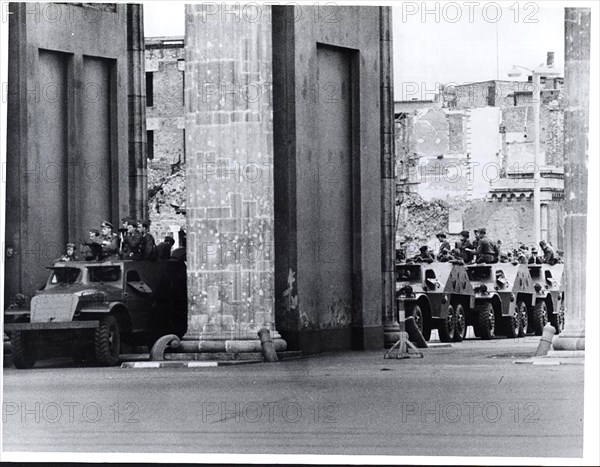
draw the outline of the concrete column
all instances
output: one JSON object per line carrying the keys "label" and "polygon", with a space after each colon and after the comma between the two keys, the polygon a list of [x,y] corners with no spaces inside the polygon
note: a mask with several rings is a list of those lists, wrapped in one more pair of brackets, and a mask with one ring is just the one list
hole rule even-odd
{"label": "concrete column", "polygon": [[238,5],[221,5],[219,13],[215,15],[200,5],[186,5],[185,73],[186,111],[186,180],[188,284],[188,332],[184,351],[192,347],[203,352],[220,352],[261,351],[257,331],[264,327],[270,329],[277,350],[285,350],[286,345],[277,332],[274,323],[274,269],[273,230],[274,220],[272,98],[272,58],[270,13],[258,5],[258,14],[249,19]]}
{"label": "concrete column", "polygon": [[382,303],[384,339],[384,345],[391,346],[398,340],[400,329],[395,310],[395,196],[396,186],[394,160],[395,162],[394,137],[393,76],[392,41],[392,18],[391,7],[380,7],[380,59],[381,63],[380,72],[381,141],[382,211],[382,273],[383,279],[382,290],[383,296]]}
{"label": "concrete column", "polygon": [[143,4],[127,4],[127,47],[128,71],[128,117],[129,121],[128,129],[129,193],[129,212],[119,214],[119,219],[124,215],[130,215],[138,219],[148,219],[147,159],[146,144],[146,119],[144,38],[143,19]]}
{"label": "concrete column", "polygon": [[564,276],[565,298],[565,330],[553,339],[554,350],[585,350],[585,315],[587,216],[587,204],[588,178],[587,174],[589,114],[590,58],[590,34],[591,10],[587,8],[565,8],[565,82],[563,102],[565,112],[565,138],[564,142],[565,164],[565,178],[564,182],[565,206],[564,232],[566,240],[565,247],[565,269]]}

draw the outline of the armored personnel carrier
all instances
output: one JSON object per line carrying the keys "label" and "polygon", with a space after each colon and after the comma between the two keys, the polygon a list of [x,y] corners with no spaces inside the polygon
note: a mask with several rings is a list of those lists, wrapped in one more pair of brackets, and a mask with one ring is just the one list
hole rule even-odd
{"label": "armored personnel carrier", "polygon": [[530,274],[534,283],[535,297],[535,304],[529,308],[529,332],[533,332],[536,335],[542,335],[543,327],[549,322],[555,327],[557,335],[564,329],[564,310],[563,303],[564,293],[562,289],[562,283],[564,264],[557,264],[553,265],[545,264],[540,265],[532,264],[528,266]]}
{"label": "armored personnel carrier", "polygon": [[535,305],[535,294],[534,283],[530,275],[527,265],[510,263],[500,263],[488,264],[484,263],[467,266],[467,272],[475,293],[475,306],[469,312],[467,322],[474,327],[475,336],[484,339],[490,339],[498,335],[504,334],[508,337],[523,337],[527,331],[529,308]]}
{"label": "armored personnel carrier", "polygon": [[426,340],[430,340],[432,328],[437,328],[441,342],[459,341],[463,340],[466,334],[467,324],[467,313],[474,303],[474,293],[464,266],[447,262],[436,262],[432,263],[396,263],[396,297],[398,309],[404,307],[406,317],[413,316],[421,333]]}

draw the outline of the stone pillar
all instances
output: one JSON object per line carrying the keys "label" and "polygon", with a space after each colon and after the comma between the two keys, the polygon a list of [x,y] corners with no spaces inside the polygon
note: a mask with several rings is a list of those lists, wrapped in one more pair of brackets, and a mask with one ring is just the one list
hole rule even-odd
{"label": "stone pillar", "polygon": [[286,344],[277,333],[274,323],[274,277],[273,228],[274,220],[272,98],[272,59],[270,13],[260,10],[252,22],[243,14],[239,5],[221,5],[218,15],[203,5],[186,5],[186,77],[185,81],[186,105],[186,179],[188,286],[188,334],[184,337],[184,351],[193,348],[202,352],[245,351],[261,351],[257,331],[264,327],[270,329],[277,350],[285,350]]}
{"label": "stone pillar", "polygon": [[396,232],[395,217],[395,196],[396,186],[395,173],[394,126],[392,36],[392,16],[391,9],[387,7],[380,7],[380,59],[381,63],[380,74],[381,137],[382,211],[382,263],[383,283],[382,290],[383,296],[382,301],[384,340],[384,346],[390,346],[397,342],[400,330],[395,308],[395,236]]}
{"label": "stone pillar", "polygon": [[587,8],[565,8],[565,79],[563,103],[565,111],[565,138],[564,143],[565,165],[565,178],[564,182],[565,204],[564,234],[566,239],[565,246],[565,267],[564,278],[565,300],[565,330],[553,339],[554,350],[585,350],[586,260],[587,226],[587,198],[588,184],[587,165],[588,153],[590,70],[590,34],[591,10]]}
{"label": "stone pillar", "polygon": [[123,215],[130,215],[138,219],[148,219],[147,159],[146,144],[146,111],[145,88],[145,71],[143,13],[143,4],[127,4],[127,47],[128,69],[128,103],[129,135],[128,150],[129,172],[129,212],[120,214],[119,218]]}

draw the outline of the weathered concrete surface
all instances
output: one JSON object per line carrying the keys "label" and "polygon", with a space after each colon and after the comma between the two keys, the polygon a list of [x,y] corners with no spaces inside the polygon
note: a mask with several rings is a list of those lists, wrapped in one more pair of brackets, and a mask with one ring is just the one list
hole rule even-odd
{"label": "weathered concrete surface", "polygon": [[552,342],[555,350],[585,350],[586,280],[587,226],[588,156],[590,73],[591,10],[586,8],[565,8],[565,15],[565,143],[565,237],[571,239],[565,246],[565,330]]}
{"label": "weathered concrete surface", "polygon": [[[424,349],[424,359],[383,360],[383,351],[330,354],[280,363],[192,369],[151,369],[137,370],[81,368],[58,368],[58,363],[30,371],[4,370],[4,413],[15,411],[3,424],[3,445],[6,456],[12,451],[25,451],[230,453],[375,455],[541,457],[578,457],[582,456],[583,410],[583,365],[547,366],[513,364],[534,354],[539,338],[529,337],[525,339],[468,340],[448,348]],[[54,423],[49,422],[56,414],[54,403],[62,407],[62,416]],[[87,417],[97,422],[85,422],[81,411],[87,403]],[[65,403],[74,403],[72,423]],[[21,403],[32,412],[21,419]],[[39,422],[35,421],[36,401],[39,405]]]}

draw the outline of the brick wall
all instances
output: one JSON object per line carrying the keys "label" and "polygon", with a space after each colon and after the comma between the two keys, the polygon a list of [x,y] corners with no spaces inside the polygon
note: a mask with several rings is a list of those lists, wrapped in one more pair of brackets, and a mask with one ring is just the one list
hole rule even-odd
{"label": "brick wall", "polygon": [[184,97],[185,51],[182,38],[146,38],[146,72],[152,74],[152,106],[147,107],[147,130],[153,133],[152,159],[148,160],[149,212],[152,232],[158,240],[171,233],[171,227],[185,225],[185,216],[178,213],[172,205],[182,205],[185,199],[185,190]]}

